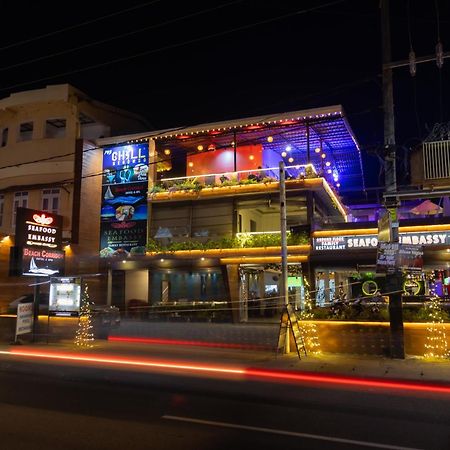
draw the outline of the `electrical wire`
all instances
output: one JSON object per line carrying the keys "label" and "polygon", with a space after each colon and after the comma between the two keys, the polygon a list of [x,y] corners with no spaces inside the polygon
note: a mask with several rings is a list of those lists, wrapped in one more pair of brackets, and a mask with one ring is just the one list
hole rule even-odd
{"label": "electrical wire", "polygon": [[[443,123],[443,86],[442,73],[442,69],[439,65],[438,67],[439,71],[438,73],[439,81],[439,92],[438,96],[439,100],[439,119],[440,123]],[[436,16],[437,34],[437,38],[438,46],[441,42],[440,33],[440,16],[438,0],[435,0],[434,4],[435,6]]]}
{"label": "electrical wire", "polygon": [[256,22],[229,29],[208,35],[195,38],[153,49],[117,58],[99,63],[60,73],[55,75],[44,77],[30,81],[15,84],[0,89],[0,92],[6,91],[25,86],[57,78],[67,77],[67,76],[84,72],[96,69],[142,57],[172,49],[186,46],[192,44],[205,41],[209,39],[225,36],[235,32],[249,29],[253,27],[270,23],[298,15],[304,14],[326,7],[345,2],[347,0],[336,0],[324,4],[307,8]]}
{"label": "electrical wire", "polygon": [[9,44],[0,48],[0,52],[6,50],[43,39],[49,37],[57,35],[65,32],[71,30],[95,23],[106,19],[145,7],[157,3],[162,0],[155,0],[148,2],[144,3],[108,14],[66,27],[60,29],[27,39]]}
{"label": "electrical wire", "polygon": [[160,28],[180,21],[198,16],[242,2],[243,0],[234,0],[234,1],[209,8],[162,22],[158,22],[158,23],[118,35],[95,41],[82,45],[32,59],[24,61],[4,67],[0,67],[0,72],[6,71],[15,68],[31,64],[67,54],[80,50],[100,45],[150,30]]}

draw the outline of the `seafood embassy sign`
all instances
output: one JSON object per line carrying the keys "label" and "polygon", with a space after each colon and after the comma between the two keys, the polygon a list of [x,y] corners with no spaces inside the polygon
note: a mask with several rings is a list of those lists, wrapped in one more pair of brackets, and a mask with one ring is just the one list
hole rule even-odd
{"label": "seafood embassy sign", "polygon": [[[313,250],[318,251],[363,249],[376,249],[378,244],[378,239],[376,235],[366,235],[358,236],[350,235],[348,236],[341,236],[319,237],[313,239]],[[401,244],[408,244],[428,246],[450,245],[450,231],[444,231],[440,232],[429,232],[407,233],[400,233],[399,239]]]}

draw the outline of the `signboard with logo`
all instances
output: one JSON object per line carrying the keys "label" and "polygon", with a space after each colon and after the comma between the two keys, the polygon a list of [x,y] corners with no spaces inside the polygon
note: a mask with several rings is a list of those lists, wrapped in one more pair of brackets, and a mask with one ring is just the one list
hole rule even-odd
{"label": "signboard with logo", "polygon": [[129,255],[145,254],[145,250],[147,235],[148,148],[147,143],[125,145],[105,148],[103,154],[102,204],[101,208],[100,245],[100,257],[116,256],[125,257]]}
{"label": "signboard with logo", "polygon": [[54,275],[62,275],[64,271],[65,254],[62,250],[62,216],[54,214],[44,211],[34,210],[26,208],[17,208],[16,225],[15,246],[10,249],[10,276],[17,276],[23,275],[44,277]]}
{"label": "signboard with logo", "polygon": [[62,249],[62,216],[43,211],[34,210],[26,208],[17,207],[16,224],[15,245],[20,247],[29,246],[56,249]]}
{"label": "signboard with logo", "polygon": [[49,304],[49,315],[60,316],[67,316],[78,315],[80,309],[81,297],[81,278],[75,277],[55,277],[50,279]]}
{"label": "signboard with logo", "polygon": [[19,303],[17,306],[16,334],[16,340],[18,335],[20,335],[32,332],[33,324],[33,309],[34,303],[30,302],[28,303]]}
{"label": "signboard with logo", "polygon": [[[313,239],[313,250],[318,251],[341,250],[377,249],[378,239],[376,235],[371,235],[351,236],[344,236],[320,237]],[[399,239],[401,244],[407,244],[427,246],[439,246],[450,245],[450,231],[440,231],[437,232],[400,233]]]}

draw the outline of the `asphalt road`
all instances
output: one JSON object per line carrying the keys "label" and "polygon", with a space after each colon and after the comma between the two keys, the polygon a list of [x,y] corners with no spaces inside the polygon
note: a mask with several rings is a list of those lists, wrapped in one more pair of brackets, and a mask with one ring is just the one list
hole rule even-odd
{"label": "asphalt road", "polygon": [[143,369],[118,370],[111,367],[64,363],[39,363],[2,357],[0,361],[0,448],[9,450],[90,449],[126,450],[143,449],[199,450],[206,449],[351,449],[366,448],[397,449],[401,448],[450,449],[450,396],[428,393],[398,393],[385,390],[317,386],[313,384],[295,384],[271,383],[236,377],[206,377]]}

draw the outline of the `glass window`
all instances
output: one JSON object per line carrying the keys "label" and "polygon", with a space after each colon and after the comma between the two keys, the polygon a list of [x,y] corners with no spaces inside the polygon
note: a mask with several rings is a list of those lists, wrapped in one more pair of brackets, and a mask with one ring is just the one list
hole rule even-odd
{"label": "glass window", "polygon": [[12,226],[15,227],[16,221],[17,209],[18,207],[22,207],[27,208],[28,206],[28,192],[16,192],[14,195],[13,215],[12,220]]}
{"label": "glass window", "polygon": [[1,138],[1,147],[5,147],[7,145],[8,141],[8,128],[3,128]]}
{"label": "glass window", "polygon": [[60,138],[65,137],[66,127],[66,119],[62,118],[59,118],[55,119],[50,119],[46,120],[45,137],[48,138]]}
{"label": "glass window", "polygon": [[19,141],[25,141],[30,140],[32,139],[33,131],[33,122],[25,122],[20,124],[19,133]]}
{"label": "glass window", "polygon": [[45,189],[42,193],[42,210],[55,214],[59,214],[60,198],[60,189]]}

